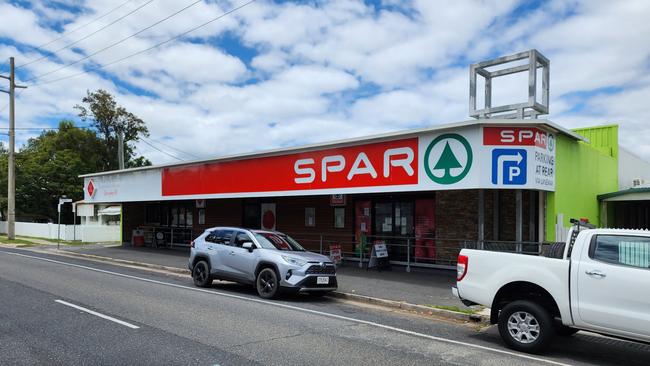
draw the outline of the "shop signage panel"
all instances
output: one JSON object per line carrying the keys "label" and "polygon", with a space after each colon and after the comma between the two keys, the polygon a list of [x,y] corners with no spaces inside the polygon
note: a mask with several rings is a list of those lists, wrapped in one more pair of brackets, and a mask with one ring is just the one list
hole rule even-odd
{"label": "shop signage panel", "polygon": [[418,183],[418,138],[411,138],[384,142],[308,152],[231,161],[208,163],[200,165],[164,168],[162,172],[162,195],[166,196],[286,191],[410,185]]}
{"label": "shop signage panel", "polygon": [[420,189],[440,190],[451,189],[478,188],[482,162],[480,154],[480,128],[474,126],[472,127],[459,129],[444,133],[424,135],[420,137],[419,145],[421,166],[419,180]]}
{"label": "shop signage panel", "polygon": [[245,197],[296,196],[315,194],[332,195],[332,206],[345,194],[364,193],[428,191],[460,189],[494,188],[511,189],[516,188],[555,191],[555,135],[539,128],[515,126],[485,127],[472,125],[437,132],[423,133],[415,137],[318,150],[189,165],[157,168],[88,177],[83,183],[86,202],[116,202]]}
{"label": "shop signage panel", "polygon": [[126,173],[101,175],[84,178],[84,200],[87,202],[120,202],[157,200],[161,199],[161,169],[149,169]]}
{"label": "shop signage panel", "polygon": [[481,186],[485,188],[511,188],[534,189],[554,191],[555,187],[555,156],[556,140],[554,134],[534,127],[509,127],[484,127],[483,134],[483,150],[482,155],[491,157],[491,161],[484,161],[487,172],[482,173]]}

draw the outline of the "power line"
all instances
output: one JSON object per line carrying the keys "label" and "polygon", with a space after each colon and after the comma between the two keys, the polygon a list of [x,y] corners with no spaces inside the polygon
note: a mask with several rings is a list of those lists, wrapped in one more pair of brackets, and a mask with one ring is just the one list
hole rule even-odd
{"label": "power line", "polygon": [[100,65],[96,67],[89,68],[81,72],[73,74],[63,77],[33,84],[30,86],[35,86],[49,84],[69,79],[94,71],[102,69],[126,60],[133,57],[144,53],[180,38],[207,25],[229,15],[250,4],[257,0],[251,0],[212,19],[186,31],[164,41],[147,48],[126,56],[103,65]]}
{"label": "power line", "polygon": [[163,143],[162,141],[156,140],[149,138],[148,140],[151,142],[159,144],[166,147],[174,150],[178,152],[197,159],[201,159],[202,158],[196,155],[179,149],[167,144]]}
{"label": "power line", "polygon": [[125,5],[135,0],[127,0],[116,7],[107,12],[100,16],[95,18],[92,20],[78,27],[63,33],[59,37],[54,39],[50,41],[35,47],[36,49],[40,49],[61,39],[67,35],[69,35],[107,16],[121,8]]}
{"label": "power line", "polygon": [[150,143],[143,139],[140,139],[140,142],[141,141],[148,145],[152,148],[167,155],[180,161],[184,161],[184,159],[178,157],[170,153],[160,149],[156,147]]}
{"label": "power line", "polygon": [[[62,128],[58,127],[18,127],[13,129],[17,130],[32,131],[53,130],[59,130]],[[67,126],[65,128],[89,129],[93,129],[95,127],[91,126]],[[5,130],[10,129],[7,127],[0,127],[0,130]]]}
{"label": "power line", "polygon": [[139,31],[128,36],[99,50],[70,63],[64,65],[58,68],[39,75],[25,81],[28,82],[39,79],[43,77],[59,71],[69,67],[96,55],[124,42],[125,41],[138,35],[177,15],[203,1],[204,0],[197,0],[190,4],[166,17],[144,28]]}
{"label": "power line", "polygon": [[[132,10],[124,15],[101,27],[95,31],[56,50],[49,52],[54,55],[59,52],[63,50],[67,49],[80,42],[84,40],[89,38],[123,19],[133,14],[152,2],[155,0],[150,0]],[[46,55],[43,55],[43,56],[18,66],[16,67],[18,68],[22,67],[38,62],[51,56]]]}
{"label": "power line", "polygon": [[[197,159],[201,159],[201,157],[191,153],[181,150],[170,145],[164,143],[160,141],[149,138],[140,137],[141,140],[148,140],[149,143],[144,142],[152,146],[150,143],[154,143],[161,145],[174,150],[178,152],[192,157]],[[44,131],[61,130],[61,127],[18,127],[14,130],[27,131]],[[67,126],[63,129],[72,128],[88,130],[96,128],[92,126]],[[0,130],[8,130],[8,127],[0,127]]]}

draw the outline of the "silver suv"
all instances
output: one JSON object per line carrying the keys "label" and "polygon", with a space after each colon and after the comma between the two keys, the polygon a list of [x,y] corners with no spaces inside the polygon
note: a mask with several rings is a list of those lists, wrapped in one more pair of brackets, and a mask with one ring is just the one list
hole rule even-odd
{"label": "silver suv", "polygon": [[192,242],[189,266],[195,285],[201,287],[209,287],[214,279],[225,280],[254,285],[261,297],[269,299],[275,297],[280,290],[309,293],[318,296],[337,289],[335,265],[326,256],[306,251],[297,241],[285,234],[273,231],[252,230],[230,227],[216,227],[207,230]]}

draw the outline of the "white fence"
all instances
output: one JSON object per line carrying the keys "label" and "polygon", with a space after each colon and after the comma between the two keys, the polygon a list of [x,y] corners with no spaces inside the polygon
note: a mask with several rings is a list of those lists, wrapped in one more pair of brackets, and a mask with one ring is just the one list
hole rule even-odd
{"label": "white fence", "polygon": [[[60,225],[60,239],[69,241],[76,240],[84,242],[119,242],[121,238],[120,226],[92,225]],[[19,236],[28,236],[56,240],[58,232],[58,225],[54,223],[38,223],[16,222],[15,227],[15,233]],[[0,233],[7,234],[7,223],[4,221],[0,221]]]}

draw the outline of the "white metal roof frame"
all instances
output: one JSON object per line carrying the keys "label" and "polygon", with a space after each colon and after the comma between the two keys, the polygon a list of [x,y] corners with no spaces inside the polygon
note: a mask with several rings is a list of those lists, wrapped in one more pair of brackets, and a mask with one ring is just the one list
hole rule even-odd
{"label": "white metal roof frame", "polygon": [[319,143],[287,148],[274,149],[230,155],[206,159],[192,160],[156,165],[79,175],[82,178],[135,172],[139,171],[200,164],[237,160],[261,157],[282,155],[290,153],[297,153],[305,151],[312,151],[354,145],[360,143],[370,143],[416,136],[420,134],[470,126],[540,126],[552,132],[562,134],[579,141],[589,142],[589,140],[577,133],[560,126],[549,120],[541,119],[480,119],[439,125],[427,128],[406,130],[401,131]]}

